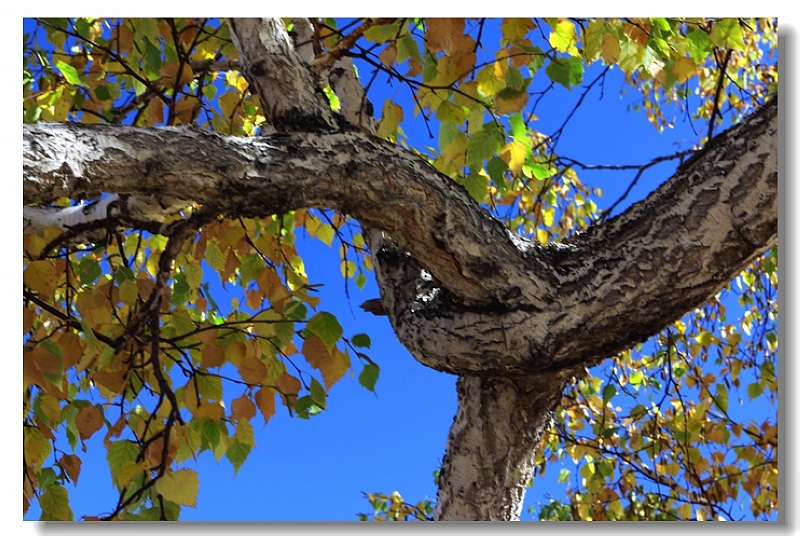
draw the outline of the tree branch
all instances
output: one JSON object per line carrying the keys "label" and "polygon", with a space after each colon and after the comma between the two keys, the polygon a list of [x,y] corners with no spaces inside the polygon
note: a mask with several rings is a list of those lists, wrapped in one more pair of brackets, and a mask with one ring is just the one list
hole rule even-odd
{"label": "tree branch", "polygon": [[[777,101],[772,101],[719,137],[681,166],[675,175],[647,198],[619,216],[546,248],[515,236],[471,199],[464,189],[409,152],[359,131],[281,133],[257,138],[229,138],[189,128],[144,129],[111,125],[40,124],[23,126],[24,203],[49,202],[60,197],[79,197],[101,192],[164,197],[213,207],[214,212],[231,216],[265,216],[305,207],[328,207],[353,216],[368,228],[386,232],[398,244],[381,259],[382,266],[409,266],[406,283],[384,284],[382,290],[407,296],[385,305],[401,340],[426,365],[451,372],[516,372],[571,367],[608,356],[646,338],[712,296],[753,258],[777,243]],[[411,290],[423,267],[444,291],[430,300],[416,300]],[[479,342],[458,333],[466,326],[484,326],[487,335]],[[431,328],[454,338],[452,348],[424,336]]]}

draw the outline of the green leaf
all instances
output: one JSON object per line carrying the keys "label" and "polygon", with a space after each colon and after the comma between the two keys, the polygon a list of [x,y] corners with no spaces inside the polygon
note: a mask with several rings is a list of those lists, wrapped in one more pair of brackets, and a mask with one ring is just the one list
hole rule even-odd
{"label": "green leaf", "polygon": [[479,202],[484,202],[487,196],[488,190],[488,182],[486,178],[476,171],[472,170],[457,182],[464,186],[470,195],[474,199]]}
{"label": "green leaf", "polygon": [[310,389],[309,389],[313,402],[317,405],[322,409],[326,409],[326,398],[327,398],[324,387],[317,379],[312,377],[311,382]]}
{"label": "green leaf", "polygon": [[249,455],[252,448],[251,445],[243,443],[235,439],[233,439],[226,450],[225,456],[226,456],[234,469],[234,474],[235,476]]}
{"label": "green leaf", "polygon": [[367,282],[367,278],[363,273],[359,273],[355,278],[355,282],[356,286],[360,289],[362,289],[366,286]]}
{"label": "green leaf", "polygon": [[440,104],[437,111],[437,118],[441,121],[449,121],[460,122],[464,120],[466,116],[462,107],[444,99]]}
{"label": "green leaf", "polygon": [[363,34],[366,39],[378,43],[380,43],[391,40],[398,36],[399,26],[395,21],[395,23],[383,25],[373,26],[367,29]]}
{"label": "green leaf", "polygon": [[421,64],[422,60],[417,42],[410,33],[406,33],[405,35],[396,41],[398,53],[397,56],[397,63],[399,64],[409,58],[413,61],[419,62]]}
{"label": "green leaf", "polygon": [[107,459],[111,474],[115,482],[120,471],[127,462],[135,462],[139,453],[138,447],[133,442],[126,440],[122,440],[113,442],[108,450]]}
{"label": "green leaf", "polygon": [[155,490],[165,499],[177,504],[195,507],[199,484],[199,479],[197,473],[190,469],[181,469],[177,471],[165,473],[155,484]]}
{"label": "green leaf", "polygon": [[112,96],[108,86],[106,85],[100,85],[95,88],[95,95],[99,101],[103,101],[112,100]]}
{"label": "green leaf", "polygon": [[303,419],[307,419],[321,412],[322,410],[314,401],[311,396],[303,396],[297,400],[294,406],[297,416]]}
{"label": "green leaf", "polygon": [[211,419],[201,418],[199,419],[193,419],[189,427],[200,435],[201,444],[200,449],[201,451],[208,450],[214,451],[219,444],[221,436],[219,424]]}
{"label": "green leaf", "polygon": [[174,277],[174,281],[172,291],[171,303],[176,306],[183,306],[189,302],[191,289],[183,272],[177,272]]}
{"label": "green leaf", "polygon": [[369,336],[365,333],[361,333],[353,336],[350,342],[356,347],[371,348],[371,340]]}
{"label": "green leaf", "polygon": [[256,278],[261,271],[265,269],[265,263],[261,256],[254,253],[242,255],[239,269],[242,285],[245,285]]}
{"label": "green leaf", "polygon": [[222,272],[225,266],[226,259],[224,254],[217,243],[213,241],[208,241],[205,252],[205,258],[209,265],[217,272]]}
{"label": "green leaf", "polygon": [[505,176],[506,171],[508,171],[508,165],[499,157],[494,157],[489,159],[486,166],[486,170],[501,195],[505,195],[507,193],[509,186]]}
{"label": "green leaf", "polygon": [[687,38],[687,42],[689,53],[696,62],[703,62],[707,56],[711,53],[713,47],[711,38],[706,31],[700,29],[696,29],[688,33]]}
{"label": "green leaf", "polygon": [[545,70],[549,78],[554,82],[559,83],[568,89],[578,85],[582,82],[584,71],[584,64],[579,58],[571,57],[569,58],[559,58],[556,60],[552,60]]}
{"label": "green leaf", "polygon": [[728,391],[725,385],[721,383],[716,385],[716,395],[714,398],[714,402],[716,406],[724,412],[728,412]]}
{"label": "green leaf", "polygon": [[380,370],[378,366],[372,363],[368,363],[359,375],[359,383],[364,387],[371,392],[375,393],[375,385],[378,379]]}
{"label": "green leaf", "polygon": [[67,82],[73,85],[84,86],[86,85],[81,81],[80,76],[78,72],[75,68],[68,64],[60,60],[56,62],[56,66],[60,71]]}
{"label": "green leaf", "polygon": [[161,55],[161,51],[159,47],[154,46],[150,39],[146,37],[145,42],[145,52],[144,57],[145,61],[144,65],[146,77],[151,80],[157,80],[160,76],[160,70],[162,66]]}
{"label": "green leaf", "polygon": [[730,19],[722,19],[717,22],[712,31],[712,40],[717,46],[730,49],[744,50],[744,44],[742,30],[740,25],[737,19],[728,18]]}
{"label": "green leaf", "polygon": [[40,518],[41,521],[73,521],[73,514],[69,505],[68,491],[63,487],[59,485],[51,485],[39,498],[39,503],[42,510]]}
{"label": "green leaf", "polygon": [[558,480],[557,478],[558,483],[563,483],[568,482],[569,479],[571,475],[571,471],[569,469],[563,468],[562,468],[559,473]]}
{"label": "green leaf", "polygon": [[341,337],[343,333],[343,329],[336,317],[332,314],[327,312],[319,312],[312,317],[307,323],[306,328],[320,338],[330,350]]}
{"label": "green leaf", "polygon": [[502,140],[498,140],[496,136],[484,129],[471,136],[468,141],[467,150],[467,162],[469,166],[481,165],[483,161],[492,157],[500,148]]}
{"label": "green leaf", "polygon": [[555,169],[539,163],[533,162],[531,163],[527,163],[522,166],[523,175],[530,178],[532,176],[539,180],[547,179],[555,173]]}
{"label": "green leaf", "polygon": [[750,400],[757,398],[763,394],[764,390],[763,385],[758,382],[752,382],[747,387],[747,392]]}
{"label": "green leaf", "polygon": [[86,285],[92,285],[100,276],[102,272],[99,262],[91,256],[87,255],[81,258],[78,265],[78,274],[81,284]]}
{"label": "green leaf", "polygon": [[603,390],[603,401],[607,403],[607,402],[617,394],[617,390],[615,385],[611,384],[607,384]]}

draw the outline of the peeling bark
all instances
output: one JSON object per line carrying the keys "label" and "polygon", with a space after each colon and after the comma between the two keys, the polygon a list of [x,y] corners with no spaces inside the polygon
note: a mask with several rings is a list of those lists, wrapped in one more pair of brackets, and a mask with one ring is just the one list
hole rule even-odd
{"label": "peeling bark", "polygon": [[149,219],[172,213],[190,204],[202,205],[209,214],[251,217],[277,214],[300,208],[330,207],[356,218],[368,231],[384,308],[400,340],[418,361],[437,370],[458,374],[459,409],[450,435],[441,477],[436,519],[518,519],[535,449],[566,383],[576,372],[649,337],[713,295],[755,257],[777,243],[777,99],[765,105],[739,125],[718,136],[647,198],[617,217],[545,248],[515,235],[473,201],[464,189],[406,150],[373,137],[364,116],[364,94],[345,89],[343,117],[332,114],[319,85],[319,76],[343,88],[352,87],[353,77],[344,59],[322,73],[314,73],[308,49],[297,51],[279,20],[235,19],[229,22],[252,93],[257,93],[276,132],[256,138],[232,138],[190,128],[147,129],[107,125],[47,124],[23,125],[24,204],[45,204],[25,211],[27,231],[54,224],[68,230],[103,217],[104,204],[92,209],[58,209],[45,206],[58,198],[89,199],[104,193],[121,197],[131,218]]}

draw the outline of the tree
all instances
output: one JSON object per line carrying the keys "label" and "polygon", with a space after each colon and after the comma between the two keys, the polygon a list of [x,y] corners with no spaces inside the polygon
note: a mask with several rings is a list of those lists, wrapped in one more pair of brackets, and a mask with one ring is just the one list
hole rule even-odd
{"label": "tree", "polygon": [[[402,343],[422,365],[458,376],[458,407],[439,478],[434,519],[519,519],[526,486],[560,448],[584,465],[568,506],[557,501],[541,511],[541,518],[620,519],[732,518],[728,504],[745,491],[754,517],[769,515],[777,508],[777,425],[774,413],[761,422],[739,422],[728,413],[729,390],[775,403],[777,343],[777,69],[764,55],[775,49],[776,23],[768,20],[557,20],[363,19],[340,26],[329,19],[133,20],[37,20],[50,45],[29,37],[24,74],[24,505],[37,495],[44,519],[72,519],[65,482],[77,481],[82,463],[76,445],[105,430],[108,463],[120,496],[108,519],[176,519],[182,505],[193,506],[200,476],[183,462],[205,449],[241,468],[254,443],[251,421],[259,411],[268,422],[278,402],[305,419],[325,409],[329,389],[358,361],[360,383],[373,390],[379,371],[367,334],[346,335],[336,317],[320,308],[293,242],[297,230],[342,247],[341,274],[361,286],[373,269],[382,298],[363,307],[387,316]],[[548,136],[535,128],[537,104],[558,85],[578,89],[592,63],[601,70],[579,99],[614,66],[643,94],[643,105],[656,129],[668,127],[667,103],[676,102],[708,126],[700,148],[657,159],[679,163],[672,176],[645,199],[616,216],[600,211],[576,172],[591,167],[557,152],[560,129]],[[402,132],[405,108],[387,98],[376,125],[367,93],[379,73],[407,89],[428,129],[438,128],[438,148],[413,149]],[[209,276],[216,273],[221,283],[240,285],[244,299],[235,312],[223,316],[209,289]],[[622,409],[611,403],[619,391],[657,389],[661,402]],[[744,317],[728,324],[721,293],[736,279]],[[587,375],[587,368],[612,358],[614,382]],[[393,516],[426,515],[389,497]],[[374,69],[373,79],[358,79],[353,58]],[[222,398],[233,386],[241,393],[227,408]],[[687,109],[691,90],[702,96],[696,111]],[[657,161],[633,166],[640,174]],[[640,346],[654,334],[654,350]],[[588,424],[592,437],[576,434]]]}

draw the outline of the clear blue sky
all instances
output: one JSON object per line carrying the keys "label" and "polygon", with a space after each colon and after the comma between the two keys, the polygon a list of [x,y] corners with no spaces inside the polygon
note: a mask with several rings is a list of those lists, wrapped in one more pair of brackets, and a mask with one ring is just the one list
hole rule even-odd
{"label": "clear blue sky", "polygon": [[[346,377],[330,391],[327,411],[307,421],[289,417],[283,406],[265,428],[259,413],[252,422],[257,432],[257,445],[235,479],[230,465],[225,458],[218,464],[208,451],[199,457],[197,466],[201,482],[197,509],[182,508],[181,520],[235,520],[239,521],[324,520],[354,521],[358,512],[369,513],[370,507],[361,492],[399,492],[411,503],[426,497],[436,499],[432,472],[438,468],[455,411],[455,377],[431,370],[417,363],[397,341],[386,317],[374,317],[358,308],[362,301],[379,296],[373,277],[362,292],[350,282],[348,302],[340,274],[338,251],[300,237],[298,242],[311,283],[322,283],[320,309],[333,312],[344,326],[346,337],[364,331],[372,337],[372,349],[367,352],[382,368],[375,395],[362,388],[355,378]],[[645,163],[654,157],[689,148],[698,138],[684,121],[678,121],[676,128],[659,135],[642,114],[625,110],[639,95],[622,82],[620,72],[611,70],[605,82],[602,100],[599,86],[593,89],[568,125],[559,145],[559,153],[587,163],[604,164]],[[75,516],[103,514],[116,504],[116,491],[110,482],[101,433],[89,440],[78,487],[67,486]],[[601,208],[610,205],[628,185],[636,171],[594,174],[578,171],[585,184],[602,187],[605,196],[597,202]],[[547,133],[561,123],[579,95],[560,88],[550,97],[548,106],[540,108],[541,130]],[[546,501],[546,494],[562,499],[564,486],[554,483],[559,470],[554,467],[527,494],[522,519],[531,519],[526,507]],[[669,163],[649,170],[623,206],[643,198],[656,185],[668,178],[675,166]],[[420,117],[411,122],[411,108],[407,108],[403,129],[416,146],[431,145]],[[387,94],[400,103],[408,101],[408,94],[376,83],[370,96],[378,111]],[[38,505],[34,503],[25,519],[38,519]],[[597,70],[590,70],[584,78],[585,84],[596,76]],[[625,86],[627,97],[619,92]]]}

